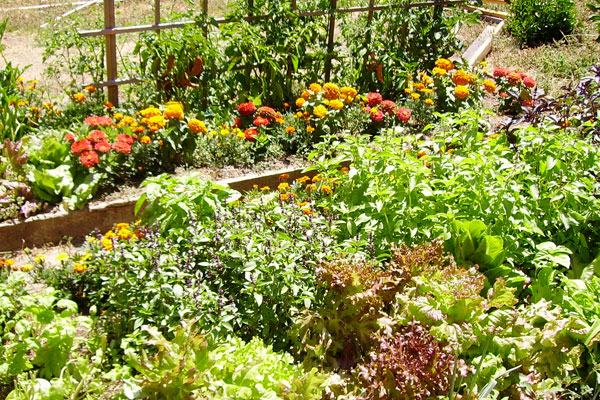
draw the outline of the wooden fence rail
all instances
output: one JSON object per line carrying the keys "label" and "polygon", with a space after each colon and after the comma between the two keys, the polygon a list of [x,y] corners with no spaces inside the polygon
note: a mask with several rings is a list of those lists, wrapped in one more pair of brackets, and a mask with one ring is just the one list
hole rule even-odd
{"label": "wooden fence rail", "polygon": [[[136,78],[118,79],[116,36],[120,34],[181,28],[198,23],[192,20],[165,23],[161,23],[160,0],[154,0],[154,24],[139,25],[122,27],[115,26],[115,0],[104,0],[104,29],[79,31],[81,37],[104,36],[105,40],[107,73],[107,81],[93,83],[92,85],[99,87],[106,87],[108,91],[108,100],[117,106],[119,102],[119,92],[118,87],[121,85],[139,83],[143,81]],[[368,22],[371,23],[375,11],[382,11],[394,6],[390,5],[376,5],[374,0],[369,0],[369,6],[338,8],[337,0],[330,0],[330,6],[328,10],[301,11],[294,14],[300,17],[328,16],[327,56],[325,62],[325,80],[329,81],[330,77],[336,22],[336,15],[351,13],[368,13]],[[394,7],[402,8],[434,7],[434,14],[439,16],[443,7],[460,5],[468,0],[431,0],[411,3]],[[269,16],[258,16],[250,14],[242,18],[249,22],[267,19]],[[221,24],[234,23],[237,19],[215,18],[216,23]],[[203,15],[208,15],[208,0],[202,0],[202,11]],[[247,0],[249,9],[253,8],[254,0]],[[296,0],[291,0],[292,9],[296,10]],[[501,0],[492,0],[499,3]],[[205,29],[205,34],[209,33]]]}

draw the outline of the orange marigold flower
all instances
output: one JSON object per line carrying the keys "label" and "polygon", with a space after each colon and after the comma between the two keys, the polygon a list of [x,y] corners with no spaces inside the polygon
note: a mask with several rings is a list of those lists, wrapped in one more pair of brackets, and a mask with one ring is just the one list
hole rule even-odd
{"label": "orange marigold flower", "polygon": [[307,128],[307,132],[310,133],[314,132],[315,130],[315,128],[311,126],[308,126]]}
{"label": "orange marigold flower", "polygon": [[314,184],[309,184],[306,186],[306,190],[309,192],[311,191],[315,191],[317,190],[317,186]]}
{"label": "orange marigold flower", "polygon": [[412,99],[417,100],[422,96],[418,93],[414,92],[412,93],[410,94],[412,95],[410,95]]}
{"label": "orange marigold flower", "polygon": [[96,89],[95,86],[91,85],[89,85],[85,87],[85,90],[89,92],[88,93],[92,94],[94,93]]}
{"label": "orange marigold flower", "polygon": [[487,79],[483,81],[483,86],[487,93],[494,93],[496,89],[496,85],[494,81]]}
{"label": "orange marigold flower", "polygon": [[306,102],[307,101],[303,98],[301,97],[297,99],[295,103],[297,107],[303,107],[303,106]]}
{"label": "orange marigold flower", "polygon": [[328,194],[332,194],[333,192],[332,188],[326,185],[324,185],[321,187],[321,191],[324,193]]}
{"label": "orange marigold flower", "polygon": [[76,93],[74,94],[73,95],[73,100],[76,102],[80,103],[84,101],[86,97],[85,96],[83,93]]}
{"label": "orange marigold flower", "polygon": [[468,87],[461,85],[457,85],[455,88],[454,93],[456,97],[457,98],[462,100],[468,97],[470,93]]}
{"label": "orange marigold flower", "polygon": [[296,130],[296,128],[292,126],[287,126],[285,130],[286,130],[286,133],[291,134],[289,133],[294,133]]}
{"label": "orange marigold flower", "polygon": [[280,191],[284,191],[289,190],[290,187],[288,183],[284,182],[281,182],[278,186],[278,190]]}
{"label": "orange marigold flower", "polygon": [[433,106],[435,104],[433,99],[429,98],[425,99],[425,104],[429,106]]}
{"label": "orange marigold flower", "polygon": [[329,106],[335,110],[340,110],[344,107],[344,103],[342,101],[335,99],[337,100],[332,100],[329,102]]}
{"label": "orange marigold flower", "polygon": [[192,132],[197,133],[201,133],[205,134],[209,131],[208,130],[204,122],[194,118],[195,119],[190,119],[188,123],[188,127]]}
{"label": "orange marigold flower", "polygon": [[304,90],[301,95],[302,98],[306,100],[310,99],[311,95],[310,91]]}
{"label": "orange marigold flower", "polygon": [[110,110],[114,108],[114,104],[112,102],[108,101],[104,102],[104,107]]}
{"label": "orange marigold flower", "polygon": [[144,135],[138,140],[143,144],[148,144],[152,141],[150,137],[146,135]]}
{"label": "orange marigold flower", "polygon": [[465,71],[461,69],[455,72],[452,77],[452,81],[457,85],[467,86],[472,80],[472,78],[470,74]]}
{"label": "orange marigold flower", "polygon": [[454,65],[452,61],[448,59],[443,58],[439,58],[435,63],[435,66],[439,68],[443,69],[447,71],[454,69]]}
{"label": "orange marigold flower", "polygon": [[296,179],[296,183],[297,182],[302,184],[308,182],[310,179],[310,177],[306,175]]}
{"label": "orange marigold flower", "polygon": [[351,99],[354,99],[357,95],[358,94],[356,90],[354,88],[348,87],[342,87],[340,90],[341,94],[346,96]]}
{"label": "orange marigold flower", "polygon": [[164,118],[167,119],[174,119],[183,120],[184,116],[184,111],[183,106],[180,102],[170,101],[172,102],[168,102],[165,108],[164,114]]}
{"label": "orange marigold flower", "polygon": [[321,91],[322,89],[321,85],[317,83],[311,83],[309,86],[309,90],[313,92],[313,93],[317,93]]}
{"label": "orange marigold flower", "polygon": [[284,194],[280,194],[279,198],[281,201],[285,201],[289,200],[290,196],[290,194],[288,193],[282,193]]}
{"label": "orange marigold flower", "polygon": [[325,84],[322,89],[324,92],[323,97],[327,99],[328,100],[334,100],[338,99],[340,94],[340,90],[338,86],[332,83],[325,83]]}
{"label": "orange marigold flower", "polygon": [[282,174],[280,174],[278,178],[280,183],[281,182],[288,180],[290,177],[290,175],[286,173]]}
{"label": "orange marigold flower", "polygon": [[87,265],[85,264],[79,263],[81,262],[76,262],[73,267],[74,271],[78,273],[82,273],[87,270]]}
{"label": "orange marigold flower", "polygon": [[313,210],[309,207],[304,207],[306,208],[302,208],[302,211],[304,215],[312,215],[314,214]]}

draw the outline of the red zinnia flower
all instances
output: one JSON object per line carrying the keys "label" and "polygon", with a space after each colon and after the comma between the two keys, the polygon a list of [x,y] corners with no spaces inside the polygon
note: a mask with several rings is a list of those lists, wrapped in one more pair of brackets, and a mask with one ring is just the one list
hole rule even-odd
{"label": "red zinnia flower", "polygon": [[382,122],[384,119],[384,115],[382,111],[378,109],[375,111],[371,111],[370,116],[373,121],[378,122]]}
{"label": "red zinnia flower", "polygon": [[133,137],[130,136],[126,134],[119,134],[116,140],[117,142],[121,142],[125,143],[129,145],[132,145],[134,141]]}
{"label": "red zinnia flower", "polygon": [[406,108],[400,108],[397,113],[397,117],[403,122],[407,122],[410,120],[411,116],[411,111]]}
{"label": "red zinnia flower", "polygon": [[235,118],[235,125],[236,127],[241,129],[242,126],[242,122],[240,118],[236,117]]}
{"label": "red zinnia flower", "polygon": [[100,126],[104,127],[112,125],[114,121],[111,117],[107,116],[88,116],[84,121],[84,123],[93,127],[97,127]]}
{"label": "red zinnia flower", "polygon": [[507,75],[507,79],[509,83],[511,86],[515,86],[519,84],[522,80],[521,75],[517,72],[511,72]]}
{"label": "red zinnia flower", "polygon": [[269,124],[269,120],[265,118],[261,117],[258,117],[254,119],[253,124],[256,126],[268,125]]}
{"label": "red zinnia flower", "polygon": [[531,88],[535,87],[536,83],[534,79],[530,77],[527,76],[523,78],[523,83],[526,87]]}
{"label": "red zinnia flower", "polygon": [[253,142],[257,141],[256,140],[256,136],[258,136],[259,132],[254,128],[250,128],[244,131],[244,132],[246,140]]}
{"label": "red zinnia flower", "polygon": [[500,78],[505,76],[508,74],[508,70],[504,68],[498,67],[494,69],[493,72],[494,77]]}
{"label": "red zinnia flower", "polygon": [[94,149],[97,151],[104,153],[108,152],[112,148],[110,144],[107,142],[99,142],[94,145]]}
{"label": "red zinnia flower", "polygon": [[90,168],[98,163],[99,163],[99,158],[98,154],[94,151],[84,151],[80,156],[80,160],[82,164],[88,168]]}
{"label": "red zinnia flower", "polygon": [[367,93],[367,97],[369,106],[373,107],[376,106],[381,103],[383,99],[380,93],[372,92],[368,94]]}
{"label": "red zinnia flower", "polygon": [[98,130],[94,130],[88,135],[88,139],[92,142],[95,143],[102,142],[106,142],[108,139],[107,135],[102,131]]}
{"label": "red zinnia flower", "polygon": [[85,151],[93,150],[91,144],[87,139],[83,139],[72,144],[71,149],[74,154],[79,154]]}
{"label": "red zinnia flower", "polygon": [[66,134],[65,134],[64,138],[68,141],[72,143],[75,141],[75,138],[73,134],[72,133],[68,133]]}
{"label": "red zinnia flower", "polygon": [[389,100],[384,100],[383,102],[382,100],[380,107],[379,107],[383,113],[391,115],[394,115],[396,111],[396,105],[393,101]]}
{"label": "red zinnia flower", "polygon": [[124,154],[130,154],[131,152],[131,145],[125,142],[121,141],[118,141],[113,144],[112,148],[117,151]]}
{"label": "red zinnia flower", "polygon": [[245,103],[241,103],[238,108],[238,112],[239,112],[241,116],[248,116],[253,114],[256,110],[256,106],[251,102],[247,102]]}

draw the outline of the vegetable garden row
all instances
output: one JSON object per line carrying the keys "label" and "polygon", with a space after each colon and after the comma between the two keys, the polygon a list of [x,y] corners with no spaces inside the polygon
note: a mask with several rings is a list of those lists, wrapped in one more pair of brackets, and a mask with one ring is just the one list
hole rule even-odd
{"label": "vegetable garden row", "polygon": [[[448,57],[455,51],[444,36],[426,34],[436,44],[424,47],[416,63],[358,52],[345,59],[357,63],[356,75],[340,74],[325,83],[298,66],[287,72],[273,65],[247,77],[224,73],[218,82],[211,81],[209,46],[187,54],[194,47],[181,38],[205,38],[201,26],[147,37],[138,44],[143,54],[159,56],[139,66],[159,65],[132,101],[115,108],[92,86],[71,93],[68,104],[45,103],[40,85],[20,79],[20,70],[9,65],[0,72],[3,146],[0,160],[2,219],[18,219],[60,202],[68,209],[80,208],[98,194],[138,181],[145,191],[136,204],[137,221],[123,221],[107,231],[92,231],[74,255],[59,254],[53,264],[42,253],[32,252],[28,263],[17,262],[8,253],[0,257],[0,394],[9,399],[466,399],[596,399],[600,380],[600,147],[600,67],[556,99],[546,96],[529,74],[511,68],[465,65]],[[193,175],[163,174],[183,165],[245,165],[286,154],[305,155],[310,165],[299,179],[282,174],[276,187],[258,186],[244,194]],[[423,10],[377,12],[373,23],[391,35],[399,14],[423,23],[402,33],[408,41],[429,26]],[[272,27],[239,23],[266,39]],[[499,103],[496,112],[482,108],[483,98]],[[498,127],[488,121],[498,112],[505,118]],[[290,76],[286,91],[272,87]],[[449,9],[436,21],[454,21]],[[279,74],[263,79],[270,67]]]}

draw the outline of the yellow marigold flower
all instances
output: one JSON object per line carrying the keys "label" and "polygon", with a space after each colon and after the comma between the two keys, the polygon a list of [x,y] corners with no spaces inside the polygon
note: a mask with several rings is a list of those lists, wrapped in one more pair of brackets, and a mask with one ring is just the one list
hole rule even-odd
{"label": "yellow marigold flower", "polygon": [[342,101],[338,100],[332,100],[329,102],[329,106],[336,110],[340,110],[344,107],[344,103]]}
{"label": "yellow marigold flower", "polygon": [[452,77],[452,81],[457,85],[465,86],[469,84],[472,80],[472,76],[464,70],[460,69],[455,72]]}
{"label": "yellow marigold flower", "polygon": [[428,99],[425,99],[425,104],[430,106],[434,105],[434,100],[430,98],[426,98]]}
{"label": "yellow marigold flower", "polygon": [[113,116],[116,121],[121,121],[123,118],[123,114],[122,114],[118,112],[116,112]]}
{"label": "yellow marigold flower", "polygon": [[19,83],[22,83],[26,80],[21,76],[19,77],[18,77],[16,81]]}
{"label": "yellow marigold flower", "polygon": [[117,223],[115,226],[115,230],[128,229],[130,228],[130,224],[128,223]]}
{"label": "yellow marigold flower", "polygon": [[22,107],[29,104],[29,102],[27,101],[19,101],[17,104],[18,107]]}
{"label": "yellow marigold flower", "polygon": [[487,65],[488,65],[486,61],[481,61],[479,65],[479,66],[483,68],[487,67]]}
{"label": "yellow marigold flower", "polygon": [[297,201],[296,204],[297,206],[302,207],[306,206],[309,203],[306,201]]}
{"label": "yellow marigold flower", "polygon": [[321,181],[321,174],[318,174],[314,176],[311,181],[314,183]]}
{"label": "yellow marigold flower", "polygon": [[39,108],[34,106],[32,106],[28,109],[32,112],[35,113],[39,112]]}
{"label": "yellow marigold flower", "polygon": [[415,100],[417,100],[422,96],[418,93],[414,92],[412,93],[411,94],[411,98]]}
{"label": "yellow marigold flower", "polygon": [[307,132],[310,133],[314,132],[315,128],[311,126],[308,126],[307,128]]}
{"label": "yellow marigold flower", "polygon": [[279,198],[281,201],[285,201],[289,200],[290,194],[288,193],[282,193],[284,194],[280,194]]}
{"label": "yellow marigold flower", "polygon": [[269,186],[265,186],[260,189],[260,190],[264,192],[270,191],[270,187]]}
{"label": "yellow marigold flower", "polygon": [[152,142],[150,141],[152,141],[150,137],[146,135],[145,135],[141,137],[139,141],[143,144],[148,144]]}
{"label": "yellow marigold flower", "polygon": [[84,101],[86,97],[85,96],[83,93],[75,93],[73,96],[73,100],[80,103]]}
{"label": "yellow marigold flower", "polygon": [[241,130],[234,135],[239,139],[245,139],[246,136],[245,135]]}
{"label": "yellow marigold flower", "polygon": [[327,110],[325,106],[320,105],[316,107],[315,107],[313,111],[313,113],[316,117],[321,118],[327,115]]}
{"label": "yellow marigold flower", "polygon": [[306,175],[296,179],[296,183],[297,182],[302,184],[305,183],[310,180],[310,177]]}
{"label": "yellow marigold flower", "polygon": [[428,85],[434,84],[433,83],[433,79],[430,77],[426,75],[425,75],[422,80],[423,84]]}
{"label": "yellow marigold flower", "polygon": [[131,230],[127,229],[120,229],[117,234],[118,238],[122,240],[126,240],[132,237],[133,233]]}
{"label": "yellow marigold flower", "polygon": [[354,98],[356,97],[358,93],[357,92],[354,88],[348,87],[342,87],[340,90],[341,94],[353,99]]}
{"label": "yellow marigold flower", "polygon": [[110,230],[104,234],[104,238],[107,239],[111,239],[115,237],[116,237],[116,233],[114,231]]}
{"label": "yellow marigold flower", "polygon": [[44,254],[38,254],[34,259],[35,262],[38,263],[43,263],[45,261],[46,257]]}
{"label": "yellow marigold flower", "polygon": [[406,94],[410,94],[412,93],[412,89],[409,87],[408,87],[404,89],[404,91]]}
{"label": "yellow marigold flower", "polygon": [[95,86],[91,85],[89,85],[85,87],[85,90],[89,92],[88,93],[92,94],[94,93],[96,89]]}
{"label": "yellow marigold flower", "polygon": [[311,97],[311,93],[309,91],[305,90],[304,90],[301,95],[301,98],[305,99],[306,100],[307,100]]}
{"label": "yellow marigold flower", "polygon": [[312,215],[314,214],[313,210],[309,207],[304,207],[306,208],[302,208],[302,211],[304,215]]}
{"label": "yellow marigold flower", "polygon": [[295,103],[297,107],[303,107],[303,106],[306,102],[305,98],[299,97],[296,101]]}
{"label": "yellow marigold flower", "polygon": [[447,71],[454,69],[454,64],[449,60],[444,58],[440,58],[435,62],[435,66],[439,68],[443,69]]}
{"label": "yellow marigold flower", "polygon": [[311,191],[315,191],[317,190],[317,186],[314,184],[308,184],[306,187],[306,191],[310,192]]}
{"label": "yellow marigold flower", "polygon": [[433,89],[429,88],[424,88],[422,89],[419,90],[423,93],[430,94],[434,93],[433,92]]}
{"label": "yellow marigold flower", "polygon": [[68,254],[66,252],[62,252],[58,254],[55,259],[60,262],[68,260],[69,258]]}
{"label": "yellow marigold flower", "polygon": [[219,133],[220,133],[221,136],[225,137],[229,136],[230,133],[228,129],[221,129]]}
{"label": "yellow marigold flower", "polygon": [[496,89],[496,85],[494,81],[487,79],[483,81],[483,86],[485,90],[489,93],[494,93]]}
{"label": "yellow marigold flower", "polygon": [[289,133],[294,133],[296,131],[295,127],[291,126],[287,126],[285,130],[286,130],[286,133],[291,134]]}
{"label": "yellow marigold flower", "polygon": [[284,182],[283,182],[278,185],[278,190],[280,191],[284,191],[289,190],[290,187],[288,183]]}
{"label": "yellow marigold flower", "polygon": [[135,122],[134,118],[131,116],[124,116],[122,122],[129,125]]}
{"label": "yellow marigold flower", "polygon": [[290,107],[289,103],[285,102],[283,104],[284,108],[289,108]]}
{"label": "yellow marigold flower", "polygon": [[157,108],[151,106],[147,108],[140,111],[140,113],[143,117],[148,118],[155,116],[161,115],[161,111]]}
{"label": "yellow marigold flower", "polygon": [[106,101],[105,103],[104,101],[104,106],[108,109],[112,109],[114,108],[114,104],[112,102],[108,101]]}
{"label": "yellow marigold flower", "polygon": [[414,89],[415,88],[419,90],[425,88],[425,85],[422,83],[416,83],[412,85]]}
{"label": "yellow marigold flower", "polygon": [[191,119],[188,123],[188,127],[192,132],[197,133],[204,133],[204,134],[208,132],[206,125],[201,121],[197,119]]}
{"label": "yellow marigold flower", "polygon": [[332,83],[324,83],[326,84],[322,88],[324,92],[323,97],[327,99],[328,100],[333,100],[338,99],[340,94],[340,90],[338,86]]}
{"label": "yellow marigold flower", "polygon": [[35,88],[36,87],[32,85],[28,85],[26,88],[26,90],[34,90]]}
{"label": "yellow marigold flower", "polygon": [[178,102],[172,101],[167,103],[165,109],[164,114],[164,118],[167,119],[176,119],[183,120],[184,116],[184,114],[183,105]]}
{"label": "yellow marigold flower", "polygon": [[166,123],[165,118],[161,115],[155,115],[157,116],[153,116],[148,119],[148,129],[152,132],[158,131],[160,129],[165,127]]}
{"label": "yellow marigold flower", "polygon": [[100,242],[105,250],[109,251],[113,250],[113,244],[112,240],[107,238],[103,238]]}
{"label": "yellow marigold flower", "polygon": [[73,268],[75,272],[82,273],[87,269],[87,265],[83,264],[79,262],[76,262]]}
{"label": "yellow marigold flower", "polygon": [[321,85],[317,83],[311,83],[309,86],[309,90],[313,92],[313,93],[317,93],[321,91],[322,89]]}
{"label": "yellow marigold flower", "polygon": [[29,264],[26,264],[20,267],[21,271],[26,272],[31,271],[33,269],[33,265]]}
{"label": "yellow marigold flower", "polygon": [[321,191],[324,193],[328,194],[332,194],[332,188],[326,185],[324,185],[321,187]]}
{"label": "yellow marigold flower", "polygon": [[468,87],[461,85],[457,85],[454,91],[455,96],[459,99],[464,99],[468,97],[470,92],[469,91]]}

